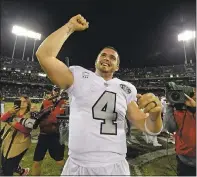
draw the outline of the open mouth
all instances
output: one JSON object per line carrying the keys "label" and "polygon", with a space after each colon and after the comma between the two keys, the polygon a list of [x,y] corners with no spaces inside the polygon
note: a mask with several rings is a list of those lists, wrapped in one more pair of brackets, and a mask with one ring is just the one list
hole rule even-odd
{"label": "open mouth", "polygon": [[106,66],[109,67],[110,65],[106,63],[101,63],[102,66]]}

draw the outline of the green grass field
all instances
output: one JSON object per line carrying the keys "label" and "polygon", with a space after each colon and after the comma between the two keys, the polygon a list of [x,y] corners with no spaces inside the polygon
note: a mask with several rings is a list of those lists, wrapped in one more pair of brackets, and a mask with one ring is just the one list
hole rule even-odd
{"label": "green grass field", "polygon": [[174,155],[170,155],[172,156],[167,156],[160,158],[154,160],[146,164],[145,164],[141,167],[140,168],[141,172],[143,175],[144,176],[176,176],[176,156]]}
{"label": "green grass field", "polygon": [[[176,175],[173,169],[172,170],[172,165],[176,170],[176,165],[175,156],[168,156],[170,157],[165,157],[158,159],[152,161],[147,164],[143,165],[140,169],[144,177],[145,176],[163,176]],[[44,176],[58,176],[61,174],[60,170],[61,170],[59,166],[57,166],[54,160],[50,158],[49,154],[47,153],[44,160],[42,164],[42,171],[41,175]],[[30,169],[30,176],[31,174],[31,170],[33,162],[33,158],[34,152],[36,146],[37,145],[32,143],[31,147],[29,149],[24,157],[21,162],[22,167],[29,167]],[[5,111],[8,111],[13,105],[13,103],[6,103],[5,106]],[[65,153],[65,161],[68,157],[68,149],[66,146]],[[131,166],[130,171],[131,169],[131,175],[136,175],[134,172],[133,168]],[[34,106],[38,109],[40,108],[40,104],[33,104],[33,106]],[[34,136],[38,134],[39,132],[39,130],[33,131]],[[140,146],[139,149],[140,153],[141,151]],[[137,135],[136,132],[132,132]],[[0,124],[3,125],[3,123]],[[148,152],[150,150],[149,148]]]}
{"label": "green grass field", "polygon": [[[43,159],[42,167],[42,171],[41,175],[44,176],[59,176],[61,173],[61,168],[55,164],[57,163],[52,159],[51,158],[48,152],[47,153],[44,160]],[[31,171],[31,170],[33,159],[34,152],[36,145],[37,144],[32,144],[28,151],[22,160],[21,165],[24,167],[29,167],[30,169],[30,173]],[[67,157],[68,152],[68,148],[66,148],[65,151],[65,160],[66,160],[68,156]]]}

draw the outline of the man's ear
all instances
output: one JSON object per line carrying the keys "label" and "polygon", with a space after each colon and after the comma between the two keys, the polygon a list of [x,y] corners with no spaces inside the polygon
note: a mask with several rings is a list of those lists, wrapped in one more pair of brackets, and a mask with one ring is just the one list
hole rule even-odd
{"label": "man's ear", "polygon": [[95,62],[95,68],[97,63],[97,58]]}

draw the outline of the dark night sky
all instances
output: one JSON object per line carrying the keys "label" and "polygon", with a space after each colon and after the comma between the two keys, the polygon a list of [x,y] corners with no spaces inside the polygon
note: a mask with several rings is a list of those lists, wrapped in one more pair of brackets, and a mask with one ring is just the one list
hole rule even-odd
{"label": "dark night sky", "polygon": [[[64,59],[67,55],[71,60],[71,65],[80,65],[88,68],[94,66],[94,62],[100,49],[107,45],[114,46],[119,51],[121,59],[121,67],[136,67],[166,65],[179,64],[184,63],[183,45],[177,41],[177,34],[181,32],[185,29],[195,30],[196,22],[196,5],[195,0],[142,0],[67,0],[18,0],[12,1],[8,0],[4,0],[1,7],[1,51],[3,55],[11,56],[14,43],[15,37],[11,32],[13,25],[20,25],[42,34],[42,40],[36,43],[36,49],[44,38],[68,21],[70,17],[80,13],[90,22],[90,26],[88,30],[72,34],[63,47],[59,55],[59,59]],[[21,58],[24,42],[24,36],[17,39],[16,52],[15,58]],[[187,46],[188,58],[195,60],[194,50],[192,41]],[[28,40],[25,58],[31,57],[33,45],[33,40]],[[183,22],[180,21],[183,16]]]}

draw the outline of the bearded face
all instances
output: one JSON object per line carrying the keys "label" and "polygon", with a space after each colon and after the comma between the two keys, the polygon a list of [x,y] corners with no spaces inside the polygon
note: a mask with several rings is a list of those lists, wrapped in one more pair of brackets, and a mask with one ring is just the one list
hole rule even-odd
{"label": "bearded face", "polygon": [[100,71],[100,72],[107,73],[115,73],[113,72],[118,71],[119,67],[119,58],[118,54],[115,50],[108,48],[104,48],[100,53],[97,58],[95,65],[96,69]]}

